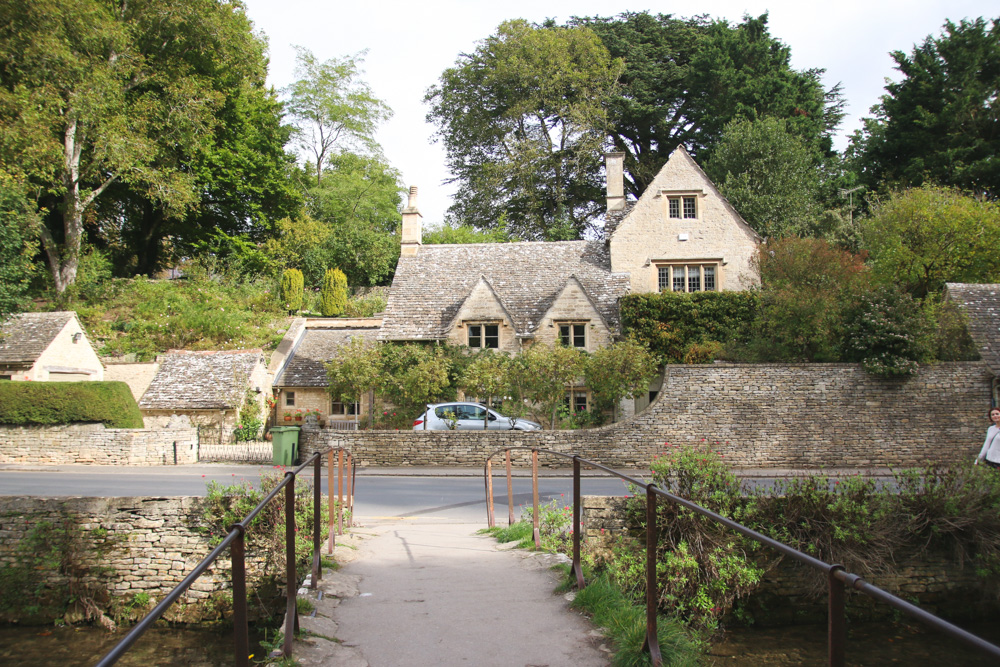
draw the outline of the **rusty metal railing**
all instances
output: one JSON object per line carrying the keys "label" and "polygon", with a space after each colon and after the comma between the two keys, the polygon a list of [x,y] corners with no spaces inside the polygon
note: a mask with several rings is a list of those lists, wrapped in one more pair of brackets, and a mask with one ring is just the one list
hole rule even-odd
{"label": "rusty metal railing", "polygon": [[580,466],[584,464],[617,477],[646,491],[646,635],[642,651],[649,651],[652,663],[658,667],[662,664],[657,635],[656,547],[658,539],[656,516],[657,496],[662,497],[719,523],[826,575],[828,590],[828,664],[832,667],[841,667],[845,664],[846,634],[845,596],[848,587],[890,606],[926,625],[995,658],[1000,658],[999,647],[867,582],[860,576],[847,572],[842,565],[826,563],[656,486],[581,457],[554,451],[527,447],[511,447],[494,451],[487,458],[484,468],[488,521],[490,528],[495,526],[492,470],[493,456],[504,451],[508,494],[509,522],[514,524],[513,505],[511,450],[531,451],[533,511],[533,534],[536,548],[540,548],[538,474],[538,454],[542,453],[573,460],[573,572],[580,590],[585,587],[580,558],[581,513]]}
{"label": "rusty metal railing", "polygon": [[[346,484],[347,508],[353,518],[353,494],[355,479],[355,464],[352,453],[342,448],[315,453],[295,469],[286,472],[284,478],[244,519],[230,527],[227,535],[161,602],[142,619],[97,663],[97,667],[103,667],[115,664],[129,649],[198,578],[229,548],[231,557],[234,636],[235,641],[234,654],[236,667],[248,667],[250,654],[247,601],[245,536],[253,519],[284,489],[285,507],[286,609],[283,645],[280,656],[291,657],[293,639],[298,626],[296,598],[298,588],[295,546],[295,484],[298,474],[309,466],[313,465],[313,554],[311,566],[311,588],[315,588],[321,576],[321,467],[323,455],[328,457],[328,487],[327,492],[329,512],[328,554],[332,554],[335,544],[333,515],[335,510],[337,515],[337,532],[343,535],[343,520],[345,477],[345,465],[348,469]],[[333,503],[334,471],[335,461],[337,468],[337,504]]]}

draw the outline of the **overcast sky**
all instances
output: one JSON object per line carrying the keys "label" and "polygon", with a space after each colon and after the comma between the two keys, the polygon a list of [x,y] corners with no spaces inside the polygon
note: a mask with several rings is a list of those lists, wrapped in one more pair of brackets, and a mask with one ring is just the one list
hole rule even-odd
{"label": "overcast sky", "polygon": [[402,172],[405,185],[420,187],[418,206],[427,226],[442,221],[454,188],[442,182],[449,177],[441,145],[433,141],[434,126],[425,122],[424,93],[462,53],[469,53],[505,19],[523,18],[536,23],[550,17],[561,23],[572,16],[613,16],[625,11],[647,11],[685,17],[702,14],[737,22],[746,14],[757,16],[768,11],[771,34],[791,47],[792,65],[795,69],[825,68],[824,86],[841,83],[848,107],[835,144],[839,150],[882,93],[886,77],[896,77],[889,51],[907,52],[929,35],[939,35],[945,20],[1000,16],[997,3],[980,0],[883,0],[824,2],[801,0],[704,0],[693,4],[660,2],[635,3],[575,0],[485,2],[472,0],[377,1],[372,3],[305,0],[245,0],[250,19],[268,37],[270,58],[269,83],[280,89],[294,80],[294,44],[306,47],[321,60],[368,51],[364,64],[365,76],[374,93],[393,109],[394,115],[376,135],[389,162]]}

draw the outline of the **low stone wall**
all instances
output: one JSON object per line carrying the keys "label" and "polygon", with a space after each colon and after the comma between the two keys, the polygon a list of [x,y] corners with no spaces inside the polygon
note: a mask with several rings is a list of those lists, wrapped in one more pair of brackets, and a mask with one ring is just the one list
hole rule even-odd
{"label": "low stone wall", "polygon": [[[615,468],[645,468],[666,443],[711,448],[721,453],[736,468],[919,467],[932,463],[950,464],[973,461],[988,425],[985,415],[990,399],[990,373],[981,361],[924,365],[913,377],[889,380],[872,377],[855,364],[721,364],[668,366],[658,399],[640,414],[611,426],[585,430],[524,433],[505,431],[369,431],[347,432],[304,428],[300,436],[300,451],[304,456],[327,447],[345,447],[354,452],[360,466],[482,466],[487,453],[510,446],[527,446],[581,455]],[[565,468],[567,461],[543,457],[540,464]]]}
{"label": "low stone wall", "polygon": [[[201,518],[205,499],[196,497],[64,498],[0,497],[0,567],[6,574],[0,580],[3,586],[17,587],[27,584],[27,591],[39,591],[38,600],[18,600],[26,595],[21,590],[0,590],[4,621],[30,622],[34,620],[52,623],[54,613],[63,613],[68,595],[78,599],[64,612],[68,621],[80,620],[91,603],[112,618],[131,610],[139,618],[184,578],[213,549]],[[220,558],[163,616],[168,621],[198,622],[219,617],[231,608],[229,558]],[[141,592],[150,598],[142,608],[127,610]],[[252,561],[247,564],[252,586],[259,570]],[[36,602],[40,607],[33,618],[30,606]],[[24,575],[32,577],[30,582],[18,581]],[[30,608],[18,609],[18,603]]]}
{"label": "low stone wall", "polygon": [[101,424],[71,424],[56,426],[18,426],[0,425],[0,464],[58,465],[63,464],[130,465],[169,465],[194,463],[198,461],[198,441],[197,430],[189,425],[177,428],[107,429]]}

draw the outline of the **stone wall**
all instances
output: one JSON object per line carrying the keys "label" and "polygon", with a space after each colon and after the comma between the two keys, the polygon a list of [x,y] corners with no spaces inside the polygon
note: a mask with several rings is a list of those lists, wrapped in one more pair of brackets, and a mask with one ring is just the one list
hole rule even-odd
{"label": "stone wall", "polygon": [[[156,604],[213,549],[202,527],[201,513],[206,499],[189,497],[75,498],[0,497],[0,567],[10,572],[29,566],[31,578],[44,586],[30,585],[30,590],[41,590],[42,617],[65,607],[67,592],[88,600],[109,616],[119,615],[138,593],[150,595],[149,608]],[[165,613],[166,620],[193,622],[213,618],[229,606],[223,591],[230,590],[229,558],[221,558]],[[7,599],[4,612],[13,616],[2,620],[30,621],[30,611],[11,609],[16,591],[0,591]],[[85,609],[71,605],[65,613],[70,621],[79,620]],[[59,551],[53,562],[64,564],[60,569],[45,560],[45,550]],[[18,577],[3,577],[4,586],[18,586]],[[31,556],[41,558],[42,567],[31,567]],[[139,609],[140,616],[149,609]]]}
{"label": "stone wall", "polygon": [[[856,364],[725,364],[668,366],[657,401],[634,417],[609,426],[589,430],[524,432],[496,431],[369,431],[347,432],[305,428],[300,435],[300,452],[306,456],[316,450],[341,446],[353,451],[360,466],[482,466],[488,453],[505,447],[524,446],[577,454],[615,468],[644,468],[665,443],[711,448],[723,454],[736,468],[814,468],[921,467],[928,464],[971,462],[979,450],[987,425],[985,414],[990,398],[990,374],[981,361],[924,365],[912,378],[887,380],[870,376]],[[567,460],[542,456],[541,465],[566,467]]]}
{"label": "stone wall", "polygon": [[198,461],[198,432],[185,421],[184,426],[174,428],[108,429],[101,424],[74,424],[55,426],[20,426],[0,425],[0,464],[60,465],[65,464],[129,465],[169,465],[194,463]]}

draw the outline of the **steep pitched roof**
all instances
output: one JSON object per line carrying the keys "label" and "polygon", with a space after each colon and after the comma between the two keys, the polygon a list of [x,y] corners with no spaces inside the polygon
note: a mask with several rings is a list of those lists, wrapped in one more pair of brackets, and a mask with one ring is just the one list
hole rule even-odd
{"label": "steep pitched roof", "polygon": [[238,407],[245,391],[249,386],[250,379],[256,365],[265,363],[261,349],[246,350],[193,352],[189,351],[171,351],[160,357],[160,367],[139,402],[140,409],[170,410],[213,409],[230,409]]}
{"label": "steep pitched roof", "polygon": [[400,257],[388,300],[380,340],[440,339],[446,337],[454,318],[477,282],[484,278],[510,314],[517,335],[531,335],[571,276],[575,275],[610,327],[618,326],[617,300],[628,291],[628,275],[611,273],[608,250],[602,241],[570,241],[566,242],[531,242],[446,245],[423,245],[416,255]]}
{"label": "steep pitched roof", "polygon": [[288,363],[275,379],[274,386],[291,387],[326,387],[328,384],[325,364],[336,356],[338,348],[356,337],[374,341],[378,333],[378,328],[330,329],[310,328],[305,331],[302,339],[294,351]]}
{"label": "steep pitched roof", "polygon": [[995,375],[1000,375],[1000,284],[982,284],[946,283],[946,293],[962,310],[967,315],[969,332],[979,349],[980,355]]}
{"label": "steep pitched roof", "polygon": [[15,315],[6,320],[0,328],[0,364],[33,364],[70,320],[77,315],[72,311],[59,311],[57,312],[45,312],[23,313]]}

